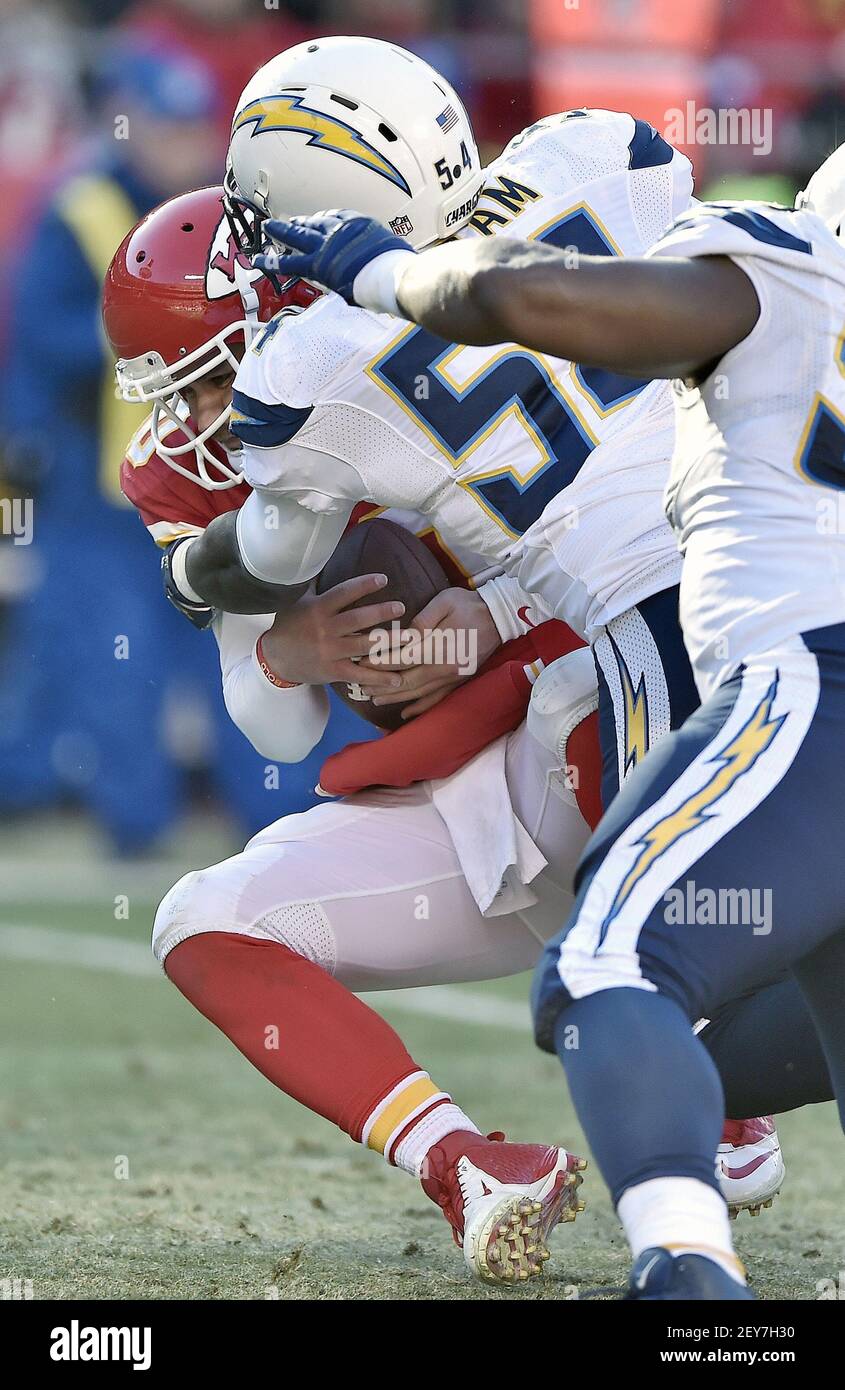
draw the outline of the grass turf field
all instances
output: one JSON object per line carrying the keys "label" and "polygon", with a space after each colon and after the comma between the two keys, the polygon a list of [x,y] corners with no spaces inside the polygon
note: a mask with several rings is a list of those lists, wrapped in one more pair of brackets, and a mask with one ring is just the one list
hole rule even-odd
{"label": "grass turf field", "polygon": [[[0,841],[0,975],[2,979],[0,1279],[31,1280],[33,1298],[269,1299],[558,1299],[624,1283],[628,1254],[598,1175],[588,1170],[584,1187],[587,1211],[555,1235],[547,1280],[518,1290],[488,1290],[470,1281],[443,1219],[412,1182],[276,1091],[165,981],[146,953],[156,894],[186,868],[223,852],[225,846],[174,846],[174,863],[143,868],[97,862],[73,830],[55,826]],[[556,1061],[537,1052],[529,1039],[525,977],[493,984],[382,996],[384,1011],[420,1062],[486,1129],[503,1128],[514,1138],[557,1140],[585,1153]],[[773,1209],[736,1224],[737,1245],[762,1298],[815,1299],[817,1281],[836,1278],[845,1264],[845,1215],[842,1140],[832,1105],[784,1117],[781,1126],[788,1170],[787,1183]],[[115,919],[115,897],[130,915]]]}

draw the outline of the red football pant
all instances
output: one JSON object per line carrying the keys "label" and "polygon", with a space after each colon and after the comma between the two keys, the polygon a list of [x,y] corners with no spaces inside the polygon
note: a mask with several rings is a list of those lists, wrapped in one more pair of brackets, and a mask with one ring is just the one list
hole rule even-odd
{"label": "red football pant", "polygon": [[302,1104],[336,1124],[359,1142],[367,1119],[405,1077],[421,1071],[392,1027],[323,969],[281,944],[232,933],[212,932],[188,938],[169,952],[164,967],[169,978],[200,1012],[217,1026],[268,1080]]}

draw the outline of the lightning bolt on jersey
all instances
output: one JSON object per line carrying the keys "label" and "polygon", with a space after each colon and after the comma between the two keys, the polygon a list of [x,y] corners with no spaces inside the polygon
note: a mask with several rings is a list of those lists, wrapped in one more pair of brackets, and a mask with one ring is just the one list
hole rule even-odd
{"label": "lightning bolt on jersey", "polygon": [[713,203],[682,217],[649,254],[673,256],[728,255],[750,276],[761,306],[758,321],[746,339],[726,354],[698,389],[676,384],[677,435],[666,504],[684,554],[681,607],[685,638],[700,689],[706,694],[751,655],[766,651],[793,635],[845,621],[845,249],[815,214],[754,203]]}
{"label": "lightning bolt on jersey", "polygon": [[[672,432],[671,391],[665,383],[634,381],[510,345],[480,348],[447,343],[422,328],[349,306],[330,294],[298,316],[272,321],[244,358],[236,382],[233,429],[245,443],[245,473],[253,485],[287,494],[315,513],[343,509],[366,498],[384,506],[414,509],[428,516],[446,546],[470,574],[513,561],[521,538],[555,498],[568,508],[565,542],[554,558],[567,577],[559,586],[565,600],[554,611],[582,633],[679,577],[677,549],[661,508]],[[589,254],[641,254],[691,200],[691,165],[648,125],[626,114],[578,110],[543,120],[517,136],[486,172],[484,189],[466,236],[502,235],[540,240]]]}

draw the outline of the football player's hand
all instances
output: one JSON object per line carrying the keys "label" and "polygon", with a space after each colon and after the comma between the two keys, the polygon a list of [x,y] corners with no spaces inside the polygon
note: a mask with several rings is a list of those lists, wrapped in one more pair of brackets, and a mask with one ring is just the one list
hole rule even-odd
{"label": "football player's hand", "polygon": [[[501,639],[486,603],[476,592],[455,586],[442,591],[423,608],[403,634],[400,658],[390,664],[372,658],[358,665],[357,680],[376,706],[411,701],[402,711],[402,719],[413,718],[440,701],[455,687],[474,675],[501,644]],[[400,684],[392,689],[378,688],[374,682],[375,674],[389,670],[399,677]]]}
{"label": "football player's hand", "polygon": [[339,294],[350,304],[356,303],[353,287],[356,277],[363,268],[386,253],[414,253],[408,242],[396,236],[378,221],[348,210],[339,210],[306,217],[294,217],[289,220],[267,220],[261,230],[273,241],[288,249],[287,253],[268,250],[256,256],[252,263],[259,269],[274,274],[301,276]]}
{"label": "football player's hand", "polygon": [[[369,628],[377,624],[387,625],[404,614],[404,604],[395,601],[349,606],[370,594],[376,595],[387,583],[385,575],[368,574],[349,579],[318,595],[307,595],[279,614],[262,639],[263,654],[270,668],[287,681],[312,684],[359,681],[359,667],[354,658],[365,656],[370,649]],[[387,667],[372,673],[373,687],[383,691],[393,688],[397,675]]]}

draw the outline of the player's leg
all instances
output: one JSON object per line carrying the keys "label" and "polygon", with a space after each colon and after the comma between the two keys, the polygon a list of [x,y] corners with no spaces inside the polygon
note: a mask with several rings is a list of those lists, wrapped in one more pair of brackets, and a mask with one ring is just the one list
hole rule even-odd
{"label": "player's leg", "polygon": [[696,1030],[719,1072],[725,1095],[726,1121],[717,1153],[716,1171],[732,1217],[747,1209],[753,1216],[771,1204],[782,1187],[786,1171],[773,1116],[795,1108],[832,1099],[833,1090],[825,1056],[805,999],[791,974],[742,996],[718,1010]]}
{"label": "player's leg", "polygon": [[789,974],[718,1009],[698,1034],[718,1068],[723,1084],[727,1114],[739,1118],[783,1113],[805,1105],[826,1102],[834,1098],[831,1076],[819,1037],[804,996],[795,979]]}
{"label": "player's leg", "polygon": [[[656,743],[674,729],[680,728],[700,703],[680,624],[678,586],[658,591],[610,622],[595,641],[593,650],[599,682],[599,724],[603,763],[602,800],[607,808],[622,782]],[[764,1111],[735,1110],[731,1099],[717,1157],[721,1184],[733,1217],[744,1209],[756,1214],[764,1204],[770,1207],[785,1178],[784,1163],[772,1115],[788,1108],[795,1089],[791,1086]],[[718,1045],[718,1034],[703,1032],[705,1046],[715,1040],[718,1054],[715,1058],[723,1083],[733,1097],[748,1072],[769,1072],[772,1049],[780,1035],[780,1019],[761,1004],[752,1011],[758,1022],[774,1023],[774,1029],[744,1030],[742,1052]],[[808,1044],[798,1067],[802,1078],[817,1071],[821,1050],[800,992],[794,988],[787,1001],[798,1025],[793,1037]],[[737,1000],[728,1012],[745,1012]]]}
{"label": "player's leg", "polygon": [[[516,917],[484,920],[470,895],[446,829],[424,787],[406,791],[374,793],[283,819],[257,837],[242,855],[182,880],[164,900],[156,920],[155,949],[173,983],[276,1085],[400,1167],[423,1178],[426,1192],[439,1203],[464,1244],[469,1264],[485,1277],[526,1277],[543,1266],[545,1234],[557,1220],[576,1211],[577,1160],[554,1148],[490,1143],[409,1054],[388,1024],[349,991],[447,979],[483,978],[525,968],[536,960],[539,944]],[[496,1232],[503,1218],[507,1225],[506,1250]]]}
{"label": "player's leg", "polygon": [[[618,1207],[635,1255],[656,1246],[708,1253],[728,1272],[734,1267],[726,1213],[717,1191],[712,1156],[723,1114],[721,1087],[711,1060],[687,1024],[804,956],[841,925],[845,870],[833,826],[841,790],[830,758],[840,714],[841,655],[820,657],[798,642],[746,666],[659,748],[623,789],[585,854],[577,905],[557,947],[548,947],[535,983],[535,1022],[540,1045],[559,1051],[582,1122]],[[731,913],[744,893],[749,920],[725,926],[719,893],[729,894]],[[803,867],[814,862],[814,892],[808,895]],[[824,816],[812,815],[822,787],[827,797]]]}
{"label": "player's leg", "polygon": [[843,1007],[843,988],[845,984],[845,927],[823,942],[794,966],[794,974],[805,997],[819,1036],[828,1066],[833,1092],[838,1103],[841,1124],[845,1130],[845,1011]]}

